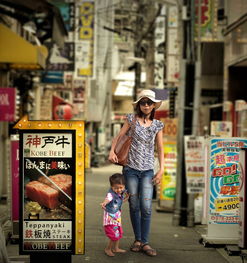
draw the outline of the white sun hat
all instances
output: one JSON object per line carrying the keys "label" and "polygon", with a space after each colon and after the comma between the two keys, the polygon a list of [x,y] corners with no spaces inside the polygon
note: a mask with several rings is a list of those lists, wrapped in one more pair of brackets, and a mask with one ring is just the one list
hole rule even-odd
{"label": "white sun hat", "polygon": [[147,98],[154,102],[155,104],[155,109],[157,109],[161,106],[162,102],[163,101],[155,99],[155,92],[151,90],[149,90],[145,89],[147,90],[142,90],[138,95],[138,96],[137,100],[132,103],[135,108],[137,104],[142,98]]}

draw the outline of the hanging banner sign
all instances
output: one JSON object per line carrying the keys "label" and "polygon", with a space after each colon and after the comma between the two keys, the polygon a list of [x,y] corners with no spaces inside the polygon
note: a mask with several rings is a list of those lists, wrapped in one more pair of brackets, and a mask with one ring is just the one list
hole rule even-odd
{"label": "hanging banner sign", "polygon": [[14,127],[20,129],[20,194],[21,198],[20,203],[20,253],[25,254],[39,252],[60,252],[72,254],[84,254],[84,144],[84,123],[77,121],[30,121],[23,119]]}
{"label": "hanging banner sign", "polygon": [[185,158],[186,174],[187,188],[186,186],[187,192],[188,193],[203,193],[205,184],[204,183],[204,137],[200,136],[184,136],[185,148]]}

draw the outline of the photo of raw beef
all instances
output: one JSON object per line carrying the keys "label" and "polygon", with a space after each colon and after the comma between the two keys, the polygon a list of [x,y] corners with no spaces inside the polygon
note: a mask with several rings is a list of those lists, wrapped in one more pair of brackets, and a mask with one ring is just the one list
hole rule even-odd
{"label": "photo of raw beef", "polygon": [[[55,175],[49,176],[50,181],[51,180],[67,194],[71,197],[72,193],[72,177],[71,175],[61,174],[57,174]],[[47,185],[58,191],[59,193],[58,197],[60,202],[64,204],[69,207],[71,207],[71,203],[67,196],[63,193],[54,185],[47,179],[45,177],[41,176],[42,177],[39,177],[38,181]]]}
{"label": "photo of raw beef", "polygon": [[56,209],[54,208],[58,207],[59,203],[58,195],[59,195],[58,191],[47,185],[39,182],[37,181],[32,181],[27,184],[26,185],[26,192],[25,190],[26,197],[32,200],[37,202],[41,205],[51,209]]}
{"label": "photo of raw beef", "polygon": [[[72,176],[64,174],[58,174],[50,176],[49,175],[49,179],[51,180],[57,185],[66,193],[71,197],[72,183]],[[42,176],[40,177],[39,177],[38,181],[47,185],[48,185],[53,188],[57,190],[58,190],[51,182],[44,177]],[[60,195],[62,195],[64,194],[60,192]]]}
{"label": "photo of raw beef", "polygon": [[[32,181],[26,184],[26,197],[33,201],[39,202],[38,203],[42,206],[44,206],[48,208],[53,209],[57,208],[60,204],[61,203],[65,205],[70,208],[72,204],[71,200],[61,191],[53,184],[46,178],[44,176],[40,176],[38,180],[39,181]],[[58,174],[50,176],[49,177],[50,181],[51,180],[60,188],[70,197],[71,197],[72,193],[72,176],[64,174]]]}

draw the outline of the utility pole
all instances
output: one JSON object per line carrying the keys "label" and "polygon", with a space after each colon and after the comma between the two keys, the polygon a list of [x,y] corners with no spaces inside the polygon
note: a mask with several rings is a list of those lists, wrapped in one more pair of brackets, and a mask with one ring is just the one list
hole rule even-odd
{"label": "utility pole", "polygon": [[[197,136],[199,135],[199,109],[200,105],[201,85],[201,0],[198,0],[198,4],[197,8],[198,12],[197,23],[197,44],[196,46],[197,50],[196,54],[195,73],[195,86],[194,90],[193,109],[192,131],[192,135]],[[194,226],[194,205],[195,195],[193,194],[189,194],[188,198],[187,209],[187,226],[192,227]],[[190,1],[192,2],[195,11],[195,2],[194,0]],[[194,39],[191,40],[194,41]]]}
{"label": "utility pole", "polygon": [[176,184],[176,188],[175,207],[173,215],[173,225],[178,226],[180,225],[182,208],[182,190],[183,186],[182,183],[182,179],[184,172],[183,164],[184,160],[184,112],[185,104],[186,72],[186,59],[183,53],[184,44],[183,27],[184,25],[182,17],[182,4],[179,2],[177,2],[178,14],[178,24],[179,22],[178,29],[179,27],[178,36],[178,41],[180,44],[180,81],[180,85],[178,88],[178,117],[179,121],[178,121],[177,144],[180,147],[177,147],[177,163]]}

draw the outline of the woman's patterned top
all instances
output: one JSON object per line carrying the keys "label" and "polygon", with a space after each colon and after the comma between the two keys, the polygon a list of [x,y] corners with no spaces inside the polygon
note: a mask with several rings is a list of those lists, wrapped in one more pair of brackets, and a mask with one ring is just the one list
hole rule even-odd
{"label": "woman's patterned top", "polygon": [[143,127],[136,118],[135,125],[132,122],[135,115],[133,114],[127,114],[126,116],[129,123],[132,127],[136,126],[135,127],[134,131],[127,131],[130,136],[132,133],[132,143],[129,151],[128,162],[128,166],[134,169],[142,171],[149,170],[154,168],[154,153],[155,139],[158,132],[163,129],[164,125],[161,121],[154,119],[149,127]]}

